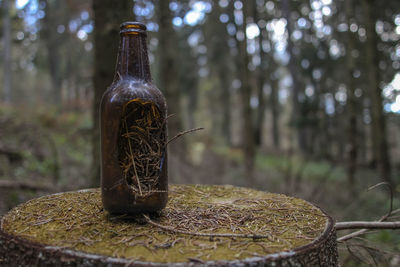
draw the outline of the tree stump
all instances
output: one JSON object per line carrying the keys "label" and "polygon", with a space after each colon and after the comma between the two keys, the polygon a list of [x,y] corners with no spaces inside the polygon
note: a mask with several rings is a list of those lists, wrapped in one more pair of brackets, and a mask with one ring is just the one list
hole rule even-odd
{"label": "tree stump", "polygon": [[250,189],[230,186],[184,185],[170,185],[168,206],[159,214],[141,215],[134,217],[109,215],[102,207],[100,189],[90,189],[56,194],[37,198],[15,207],[2,218],[0,230],[0,265],[38,266],[130,266],[190,266],[194,265],[225,266],[338,266],[338,258],[333,220],[320,209],[303,200],[282,195],[263,192]]}

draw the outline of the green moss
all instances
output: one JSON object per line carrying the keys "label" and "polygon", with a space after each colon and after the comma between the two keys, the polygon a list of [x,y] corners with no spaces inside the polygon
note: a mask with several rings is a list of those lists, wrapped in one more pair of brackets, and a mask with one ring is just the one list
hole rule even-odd
{"label": "green moss", "polygon": [[303,200],[249,189],[230,186],[199,186],[176,185],[170,187],[169,202],[165,210],[158,216],[153,216],[152,220],[160,224],[181,230],[199,233],[226,233],[271,235],[270,239],[200,237],[167,232],[144,221],[142,215],[137,218],[119,217],[111,217],[102,209],[100,191],[96,189],[52,195],[32,200],[15,208],[4,217],[3,230],[11,234],[48,245],[65,247],[91,253],[155,262],[185,262],[191,259],[208,260],[230,260],[290,250],[310,243],[322,233],[327,221],[326,216],[317,208]]}

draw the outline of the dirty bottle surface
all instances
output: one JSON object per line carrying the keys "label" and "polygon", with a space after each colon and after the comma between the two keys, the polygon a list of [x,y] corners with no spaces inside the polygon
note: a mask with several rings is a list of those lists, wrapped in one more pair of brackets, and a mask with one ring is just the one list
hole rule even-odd
{"label": "dirty bottle surface", "polygon": [[114,81],[104,94],[101,101],[100,115],[101,135],[101,187],[103,207],[112,214],[133,214],[158,211],[166,206],[168,195],[167,156],[166,142],[167,138],[167,107],[165,98],[157,87],[152,83],[147,52],[146,35],[146,26],[136,22],[126,22],[121,25],[119,50],[115,72]]}

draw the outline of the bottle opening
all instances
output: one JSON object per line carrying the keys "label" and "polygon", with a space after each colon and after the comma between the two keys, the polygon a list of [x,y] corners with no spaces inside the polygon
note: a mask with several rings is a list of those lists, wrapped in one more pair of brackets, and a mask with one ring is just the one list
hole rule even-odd
{"label": "bottle opening", "polygon": [[137,22],[125,22],[120,25],[120,34],[141,34],[139,33],[145,34],[146,32],[146,27],[143,23]]}

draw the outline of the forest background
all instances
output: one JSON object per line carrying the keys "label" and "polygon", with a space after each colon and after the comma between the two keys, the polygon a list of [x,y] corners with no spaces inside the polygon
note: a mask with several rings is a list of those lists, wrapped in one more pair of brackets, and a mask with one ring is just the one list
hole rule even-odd
{"label": "forest background", "polygon": [[[119,39],[119,24],[125,21],[139,21],[147,24],[149,53],[154,82],[163,92],[169,104],[169,114],[176,114],[169,121],[169,137],[185,130],[203,126],[205,130],[186,135],[169,146],[169,183],[233,184],[300,197],[317,204],[338,220],[374,220],[387,213],[392,199],[394,207],[400,207],[400,2],[396,0],[311,0],[307,1],[269,0],[242,1],[238,0],[165,0],[114,1],[110,0],[81,1],[77,0],[1,0],[1,39],[0,172],[0,215],[19,203],[39,195],[99,185],[99,147],[98,106],[102,94],[112,82]],[[363,264],[387,266],[400,264],[400,235],[394,231],[377,231],[342,244],[340,248],[341,262],[347,266]],[[372,186],[383,182],[381,186],[368,190]]]}

